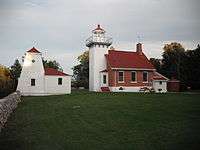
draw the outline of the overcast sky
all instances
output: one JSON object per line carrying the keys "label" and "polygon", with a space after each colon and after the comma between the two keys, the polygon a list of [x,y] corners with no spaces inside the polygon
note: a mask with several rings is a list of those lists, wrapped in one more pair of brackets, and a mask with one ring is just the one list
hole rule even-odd
{"label": "overcast sky", "polygon": [[113,37],[113,45],[116,49],[127,50],[135,50],[135,45],[138,41],[137,36],[141,35],[141,40],[144,46],[144,51],[149,58],[152,57],[161,58],[162,50],[163,45],[172,41],[181,42],[186,49],[190,49],[195,48],[200,41],[200,17],[199,13],[200,5],[200,0],[70,0],[0,0],[0,64],[10,66],[17,57],[21,60],[21,56],[28,50],[34,46],[41,51],[46,59],[54,59],[58,61],[67,73],[72,73],[70,69],[77,63],[77,56],[87,49],[85,45],[85,40],[91,35],[91,31],[99,24],[107,31],[107,34]]}

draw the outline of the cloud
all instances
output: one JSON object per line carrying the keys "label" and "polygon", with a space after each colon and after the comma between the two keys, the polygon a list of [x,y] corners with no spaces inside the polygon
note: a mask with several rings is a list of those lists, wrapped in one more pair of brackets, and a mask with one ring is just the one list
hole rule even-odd
{"label": "cloud", "polygon": [[[34,46],[43,51],[48,51],[48,56],[59,60],[65,68],[70,68],[78,62],[75,59],[80,53],[87,49],[85,45],[85,40],[91,35],[91,31],[95,28],[96,24],[100,23],[107,33],[113,37],[114,47],[121,49],[135,49],[135,43],[138,41],[137,36],[142,35],[142,42],[144,43],[145,51],[149,57],[161,57],[162,51],[163,43],[169,41],[176,41],[181,42],[186,45],[186,49],[193,48],[200,40],[200,17],[198,14],[200,1],[196,0],[175,0],[177,1],[170,0],[166,1],[162,0],[142,0],[138,1],[134,0],[91,0],[75,0],[71,1],[61,0],[11,0],[2,0],[0,3],[0,17],[1,21],[0,28],[0,64],[11,65],[15,58],[20,58],[26,50]],[[38,41],[35,46],[34,41]]]}

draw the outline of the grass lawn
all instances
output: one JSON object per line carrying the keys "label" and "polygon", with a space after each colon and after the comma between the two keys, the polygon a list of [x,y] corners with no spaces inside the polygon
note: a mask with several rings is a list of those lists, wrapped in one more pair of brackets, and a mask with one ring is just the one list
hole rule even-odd
{"label": "grass lawn", "polygon": [[101,150],[103,149],[110,150],[185,150],[200,149],[200,94],[189,94],[179,93],[157,94],[131,93],[93,93],[85,91],[74,92],[70,95],[38,97],[24,97],[22,102],[9,119],[6,126],[0,134],[0,150],[30,150],[62,150],[66,149],[73,150]]}

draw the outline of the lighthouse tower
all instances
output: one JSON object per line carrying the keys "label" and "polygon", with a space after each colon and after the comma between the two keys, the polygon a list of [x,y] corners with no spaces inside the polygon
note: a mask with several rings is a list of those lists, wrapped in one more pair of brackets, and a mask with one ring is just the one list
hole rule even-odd
{"label": "lighthouse tower", "polygon": [[44,81],[45,83],[44,74],[44,69],[42,61],[42,55],[34,46],[33,48],[29,50],[25,53],[25,57],[23,58],[23,62],[22,71],[19,80],[17,90],[21,91],[23,95],[42,95],[43,92],[44,94]]}
{"label": "lighthouse tower", "polygon": [[101,84],[102,77],[101,76],[101,72],[106,69],[106,63],[105,54],[108,54],[108,48],[112,43],[112,38],[108,37],[105,36],[106,31],[99,26],[101,25],[98,25],[97,28],[92,31],[92,36],[87,39],[86,42],[86,46],[89,47],[89,90],[92,91],[100,91],[102,85]]}

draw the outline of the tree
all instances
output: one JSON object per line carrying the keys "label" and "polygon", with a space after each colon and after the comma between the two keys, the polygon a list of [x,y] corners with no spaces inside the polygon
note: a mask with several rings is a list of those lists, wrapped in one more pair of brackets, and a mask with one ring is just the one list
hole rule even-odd
{"label": "tree", "polygon": [[163,59],[150,58],[150,61],[153,66],[154,66],[158,73],[159,72],[160,73],[161,72],[161,68],[162,62],[161,64],[162,60]]}
{"label": "tree", "polygon": [[50,61],[46,60],[43,60],[44,69],[45,68],[53,68],[60,71],[63,71],[62,67],[60,65],[56,60],[48,60]]}
{"label": "tree", "polygon": [[78,57],[78,61],[81,63],[77,65],[72,68],[73,70],[73,75],[75,79],[75,86],[79,87],[83,87],[88,88],[89,86],[89,51],[85,51],[83,54]]}
{"label": "tree", "polygon": [[12,68],[10,70],[12,78],[14,78],[15,80],[19,80],[18,79],[20,76],[22,68],[21,64],[20,64],[18,59],[16,59],[14,63],[10,68]]}
{"label": "tree", "polygon": [[14,82],[15,83],[13,79],[11,78],[11,74],[9,68],[5,67],[1,65],[0,66],[0,98],[1,98],[8,95],[9,94],[15,91],[15,86]]}
{"label": "tree", "polygon": [[18,59],[16,59],[14,63],[10,68],[11,77],[12,77],[15,90],[17,88],[18,80],[18,79],[20,76],[22,68],[21,64],[20,64]]}
{"label": "tree", "polygon": [[200,46],[198,45],[196,49],[192,50],[187,50],[186,53],[186,58],[184,67],[185,69],[185,81],[186,85],[192,88],[193,89],[200,89]]}
{"label": "tree", "polygon": [[179,80],[183,81],[184,67],[185,54],[185,50],[181,44],[179,43],[174,42],[170,44],[166,44],[163,49],[164,49],[164,51],[162,57],[163,57],[162,62],[161,73],[163,73],[166,77],[171,78],[175,78]]}

